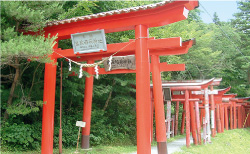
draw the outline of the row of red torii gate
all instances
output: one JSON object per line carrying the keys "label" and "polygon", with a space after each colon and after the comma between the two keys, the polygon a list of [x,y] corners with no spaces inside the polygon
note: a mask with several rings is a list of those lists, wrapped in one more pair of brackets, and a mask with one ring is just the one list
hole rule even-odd
{"label": "row of red torii gate", "polygon": [[[166,118],[166,134],[168,138],[173,137],[178,134],[178,126],[180,120],[181,123],[181,128],[180,133],[184,135],[184,128],[186,128],[186,146],[189,147],[190,145],[190,131],[192,134],[194,146],[202,143],[211,142],[211,136],[215,137],[217,133],[223,133],[225,128],[226,130],[240,128],[245,128],[250,126],[250,117],[247,116],[250,112],[250,97],[246,97],[236,98],[237,94],[226,94],[232,87],[228,87],[224,89],[214,89],[214,86],[219,86],[222,78],[217,79],[213,78],[209,80],[194,80],[172,81],[162,81],[162,85],[164,96],[164,103],[167,107]],[[183,106],[181,121],[179,118],[179,112],[180,102]],[[151,88],[151,100],[154,104],[154,95],[153,91],[154,87],[152,83]],[[171,117],[171,106],[174,102],[175,106],[175,112]],[[201,130],[203,127],[203,134],[201,134]]]}
{"label": "row of red torii gate", "polygon": [[[186,115],[186,126],[187,146],[190,146],[190,121],[193,138],[197,144],[197,138],[200,139],[200,121],[205,115],[204,123],[206,126],[206,140],[210,141],[209,102],[208,96],[219,99],[210,99],[211,103],[210,111],[213,118],[211,125],[212,129],[212,137],[215,133],[215,128],[218,128],[218,132],[223,130],[222,124],[227,128],[226,119],[229,107],[230,117],[235,117],[236,112],[240,110],[244,110],[245,114],[240,115],[241,119],[237,121],[242,125],[242,120],[247,112],[247,105],[239,107],[240,103],[236,103],[244,99],[229,99],[230,103],[227,105],[221,101],[226,95],[219,95],[223,90],[218,90],[218,97],[209,92],[214,92],[213,88],[208,91],[208,86],[213,87],[218,81],[215,79],[200,81],[191,81],[188,83],[182,82],[178,83],[174,82],[168,83],[161,82],[161,72],[166,71],[185,71],[185,64],[173,64],[161,63],[159,57],[162,56],[186,54],[195,42],[193,38],[183,42],[180,37],[159,39],[149,38],[148,28],[167,25],[176,22],[187,19],[189,11],[195,9],[199,4],[197,0],[173,1],[165,1],[149,5],[111,11],[90,15],[57,21],[49,22],[44,29],[45,33],[45,37],[52,36],[58,36],[57,41],[71,38],[71,34],[98,30],[102,30],[108,33],[131,30],[135,30],[135,39],[127,42],[111,44],[107,44],[107,49],[103,51],[88,53],[74,53],[73,49],[63,49],[58,48],[58,42],[54,47],[54,52],[49,56],[53,62],[45,64],[44,91],[43,105],[42,128],[42,137],[41,150],[42,154],[53,154],[54,119],[56,78],[56,71],[57,67],[55,64],[59,58],[66,58],[76,62],[87,62],[87,64],[92,64],[110,56],[116,54],[116,56],[135,55],[136,70],[122,69],[107,71],[103,68],[97,67],[100,75],[101,74],[136,73],[136,110],[137,132],[137,154],[150,154],[153,128],[152,121],[153,109],[154,109],[156,125],[156,137],[159,154],[167,154],[167,146],[166,127],[170,135],[170,101],[176,101],[176,113],[178,110],[179,101],[184,104],[184,109],[181,132],[183,133],[184,129],[184,118]],[[92,66],[85,69],[91,76],[86,77],[83,114],[83,121],[86,122],[86,126],[82,128],[81,145],[81,149],[89,149],[93,84],[94,80],[93,75],[98,75]],[[165,118],[163,94],[162,88],[169,89],[169,97],[171,90],[172,98],[167,100],[168,111],[167,114],[167,128],[165,124]],[[152,81],[153,85],[152,96],[150,91],[150,72],[152,72]],[[224,121],[225,125],[221,122],[215,123],[214,120]],[[37,33],[29,32],[26,35],[34,35]],[[221,113],[225,110],[225,118],[221,118],[223,114]],[[230,119],[230,126],[236,120]],[[199,108],[201,112],[200,120],[198,114]],[[154,99],[152,104],[151,95]],[[177,95],[175,91],[180,91]],[[195,105],[195,113],[193,107]],[[178,120],[178,116],[174,119]],[[234,123],[234,127],[238,124]]]}

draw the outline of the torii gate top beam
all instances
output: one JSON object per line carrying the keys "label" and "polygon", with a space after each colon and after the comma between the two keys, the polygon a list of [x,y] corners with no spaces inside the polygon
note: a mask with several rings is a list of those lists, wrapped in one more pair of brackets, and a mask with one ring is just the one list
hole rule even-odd
{"label": "torii gate top beam", "polygon": [[105,12],[100,13],[91,15],[78,17],[57,21],[47,23],[47,27],[44,28],[45,34],[49,34],[56,35],[58,32],[58,39],[60,40],[65,39],[69,39],[71,34],[82,32],[91,31],[99,29],[105,29],[105,32],[108,33],[129,30],[133,30],[135,27],[135,25],[145,25],[149,27],[154,27],[161,26],[173,23],[187,18],[189,10],[191,10],[198,7],[198,1],[188,0],[183,1],[169,1],[165,1],[153,4],[148,5],[129,8]]}
{"label": "torii gate top beam", "polygon": [[163,82],[162,85],[163,88],[170,87],[171,90],[181,90],[179,91],[184,90],[199,90],[203,89],[207,87],[213,83],[214,78],[213,78],[209,80],[205,80],[202,82],[195,82],[175,81],[167,82]]}
{"label": "torii gate top beam", "polygon": [[230,101],[237,102],[237,103],[241,103],[246,101],[250,99],[250,97],[243,97],[241,98],[231,98]]}

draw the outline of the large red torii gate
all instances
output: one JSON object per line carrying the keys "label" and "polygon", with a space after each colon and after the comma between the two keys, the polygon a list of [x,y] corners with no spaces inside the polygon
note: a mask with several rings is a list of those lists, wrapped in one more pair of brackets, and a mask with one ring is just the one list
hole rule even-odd
{"label": "large red torii gate", "polygon": [[[150,143],[150,100],[150,69],[149,56],[153,51],[157,56],[161,55],[182,54],[188,51],[180,48],[180,42],[182,41],[169,41],[179,38],[163,39],[157,40],[148,38],[148,28],[153,27],[161,26],[173,23],[187,18],[189,10],[191,10],[198,7],[198,1],[188,0],[186,1],[166,1],[150,5],[136,7],[106,12],[88,16],[78,17],[57,21],[47,23],[47,27],[44,28],[45,36],[58,36],[57,41],[65,39],[69,39],[71,34],[102,29],[107,33],[129,30],[135,30],[135,42],[130,44],[130,50],[126,51],[129,47],[125,49],[118,54],[122,55],[135,54],[136,56],[136,105],[137,127],[137,149],[139,154],[149,154],[151,150]],[[58,43],[54,47],[54,53],[50,57],[54,62],[45,64],[44,91],[43,106],[42,135],[42,154],[53,154],[54,119],[55,98],[56,78],[56,63],[58,58],[62,58],[58,53],[65,57],[73,58],[79,56],[81,61],[87,61],[87,63],[93,63],[103,57],[107,57],[122,47],[126,46],[126,43],[121,43],[119,44],[112,44],[108,45],[108,49],[106,52],[79,54],[73,54],[73,50],[71,49],[64,50],[58,49]],[[93,84],[93,75],[89,78],[86,78],[84,105],[84,119],[87,127],[83,129],[83,141],[88,143],[90,130],[90,119],[93,87],[89,85]],[[163,50],[173,48],[173,50],[167,54]],[[93,74],[93,68],[87,68],[87,72]],[[163,65],[165,64],[159,64],[160,68],[165,72]],[[179,47],[180,50],[175,50],[174,47]],[[185,43],[183,43],[183,47],[185,47]],[[179,46],[174,46],[179,43]]]}

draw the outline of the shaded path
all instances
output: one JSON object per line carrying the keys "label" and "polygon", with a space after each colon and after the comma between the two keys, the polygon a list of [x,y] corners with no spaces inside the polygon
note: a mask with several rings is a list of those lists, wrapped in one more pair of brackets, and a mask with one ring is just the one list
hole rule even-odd
{"label": "shaded path", "polygon": [[[179,139],[174,141],[167,144],[168,154],[171,154],[177,151],[181,151],[181,147],[186,145],[186,138],[181,138],[183,139]],[[157,149],[157,148],[158,147],[154,146],[152,147],[151,148],[151,154],[158,154]],[[193,140],[190,136],[190,142],[192,145],[193,141]],[[134,153],[129,153],[132,154],[137,154],[137,152],[132,152]]]}

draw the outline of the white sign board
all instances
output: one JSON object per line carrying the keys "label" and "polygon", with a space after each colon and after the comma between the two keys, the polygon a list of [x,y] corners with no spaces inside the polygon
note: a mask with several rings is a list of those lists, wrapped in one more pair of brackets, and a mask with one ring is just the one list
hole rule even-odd
{"label": "white sign board", "polygon": [[81,121],[77,121],[76,124],[77,127],[85,127],[86,123],[86,122]]}
{"label": "white sign board", "polygon": [[106,40],[105,38],[105,34],[104,30],[97,30],[95,31],[84,32],[82,33],[71,34],[72,43],[74,52],[75,54],[80,53],[86,53],[99,52],[100,50],[105,51],[107,50]]}

